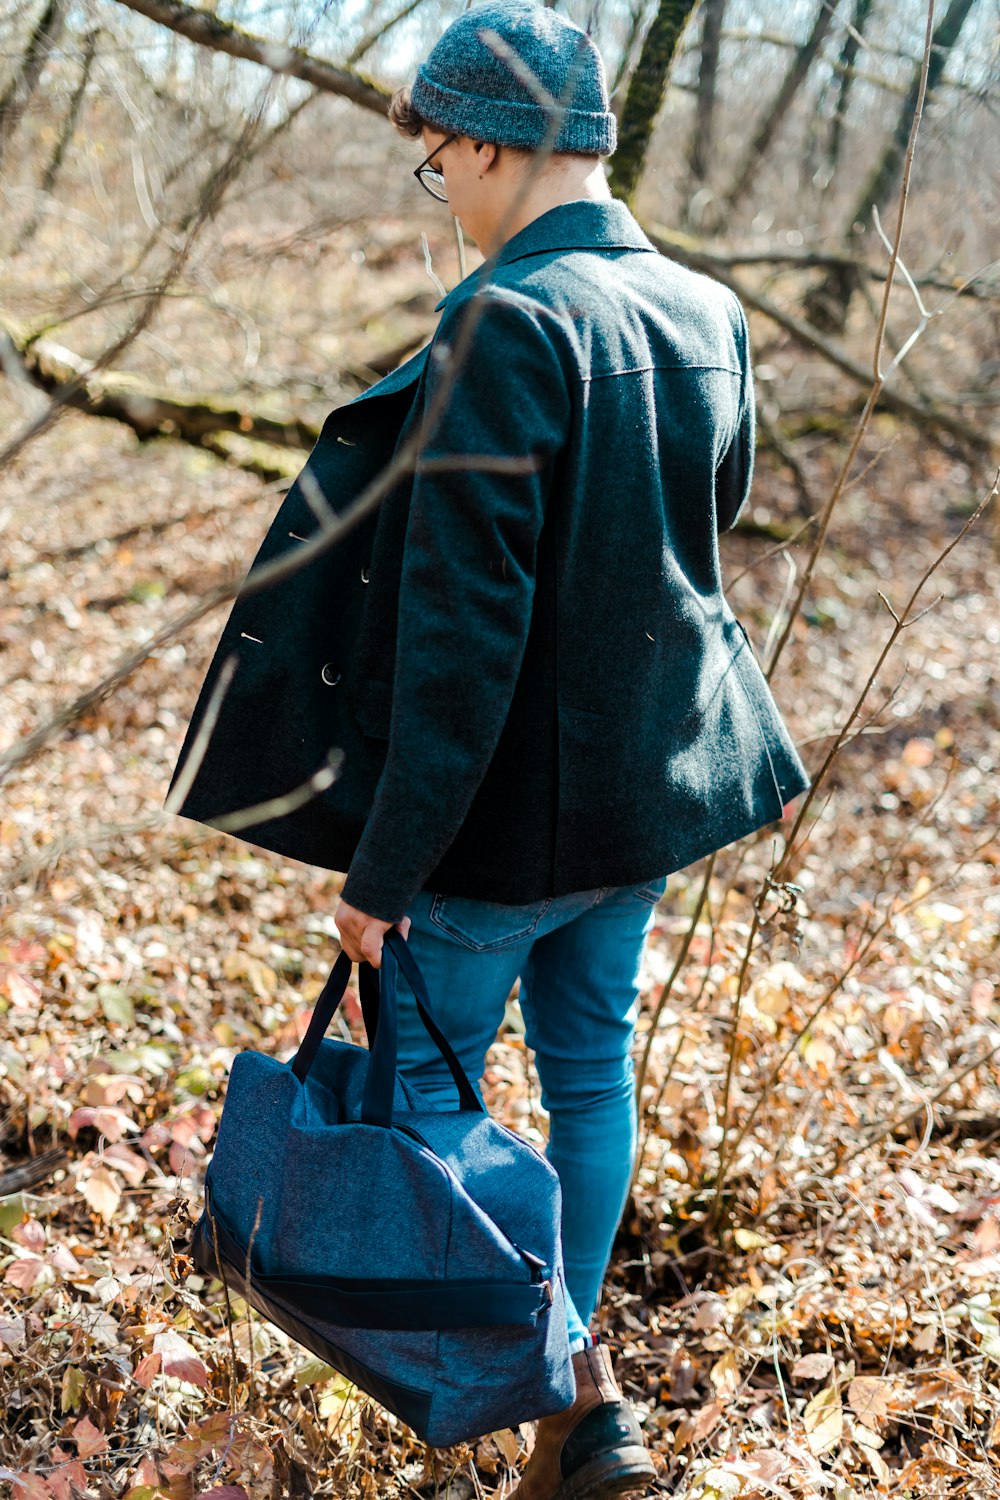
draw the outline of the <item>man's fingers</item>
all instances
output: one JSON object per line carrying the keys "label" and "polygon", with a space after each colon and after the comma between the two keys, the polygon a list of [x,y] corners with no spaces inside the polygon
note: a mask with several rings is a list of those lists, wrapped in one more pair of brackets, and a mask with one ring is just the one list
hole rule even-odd
{"label": "man's fingers", "polygon": [[351,938],[342,932],[340,935],[340,946],[343,952],[347,954],[353,962],[358,962],[362,961],[363,956],[356,942]]}
{"label": "man's fingers", "polygon": [[[335,920],[342,950],[355,962],[367,962],[375,968],[381,968],[384,932],[392,925],[367,916],[342,903]],[[404,918],[400,925],[404,938],[410,927],[410,918]]]}
{"label": "man's fingers", "polygon": [[369,926],[365,931],[361,940],[361,957],[375,968],[379,968],[381,964],[383,941],[383,935],[381,930],[373,926]]}
{"label": "man's fingers", "polygon": [[411,920],[408,916],[403,918],[399,925],[400,931],[403,938],[406,939],[408,935],[411,925]]}

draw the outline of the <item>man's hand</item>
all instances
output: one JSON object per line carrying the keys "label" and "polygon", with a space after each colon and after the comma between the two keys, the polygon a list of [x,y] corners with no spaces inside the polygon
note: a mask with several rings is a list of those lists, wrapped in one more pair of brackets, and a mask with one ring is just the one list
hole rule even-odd
{"label": "man's hand", "polygon": [[388,923],[364,913],[341,900],[334,919],[340,938],[342,948],[354,962],[366,961],[376,968],[380,968],[384,934],[392,927],[398,925],[403,937],[407,936],[410,926],[410,918],[405,916],[400,924]]}

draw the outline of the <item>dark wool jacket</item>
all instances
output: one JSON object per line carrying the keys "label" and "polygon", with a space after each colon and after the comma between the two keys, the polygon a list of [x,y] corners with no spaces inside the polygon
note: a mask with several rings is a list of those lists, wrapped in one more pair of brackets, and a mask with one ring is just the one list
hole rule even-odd
{"label": "dark wool jacket", "polygon": [[[344,752],[338,778],[326,789],[241,835],[266,848],[348,874],[343,898],[370,915],[397,922],[421,889],[508,903],[527,903],[577,890],[652,881],[771,822],[810,782],[743,630],[723,596],[717,534],[732,526],[746,498],[752,469],[754,410],[746,321],[729,290],[660,256],[621,201],[579,201],[558,206],[531,222],[445,298],[432,345],[370,390],[330,414],[306,467],[331,507],[342,510],[419,422],[425,426],[424,462],[336,546],[277,586],[236,601],[199,697],[173,780],[189,754],[222,663],[235,653],[237,667],[181,813],[205,822],[300,788],[335,745]],[[253,566],[281,554],[317,527],[299,477],[284,501]],[[472,305],[479,307],[472,343],[443,414],[427,432],[428,404],[447,376],[449,352]],[[528,470],[477,469],[472,459],[481,456],[533,459]],[[449,468],[431,461],[467,457]]]}

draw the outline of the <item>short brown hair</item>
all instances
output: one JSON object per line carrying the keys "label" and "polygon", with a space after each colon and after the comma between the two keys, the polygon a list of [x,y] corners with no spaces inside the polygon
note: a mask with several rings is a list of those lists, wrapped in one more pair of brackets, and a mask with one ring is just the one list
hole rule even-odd
{"label": "short brown hair", "polygon": [[424,127],[430,124],[414,108],[411,98],[411,86],[407,84],[397,89],[392,96],[388,110],[388,116],[394,127],[402,133],[413,138],[419,137]]}
{"label": "short brown hair", "polygon": [[[412,104],[411,93],[411,86],[407,84],[397,89],[392,96],[388,109],[388,118],[398,131],[410,137],[418,138],[425,127],[433,131],[439,131],[443,134],[447,133],[444,127],[437,126],[419,113]],[[517,161],[522,170],[526,170],[532,155],[530,148],[503,148]]]}

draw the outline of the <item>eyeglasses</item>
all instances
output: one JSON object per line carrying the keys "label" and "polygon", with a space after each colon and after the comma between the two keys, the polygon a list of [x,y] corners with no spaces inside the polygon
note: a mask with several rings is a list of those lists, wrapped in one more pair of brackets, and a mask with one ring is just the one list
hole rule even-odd
{"label": "eyeglasses", "polygon": [[436,199],[444,202],[448,201],[445,182],[441,172],[427,165],[444,147],[457,138],[460,132],[453,132],[439,146],[434,149],[414,171],[414,175],[424,188]]}

